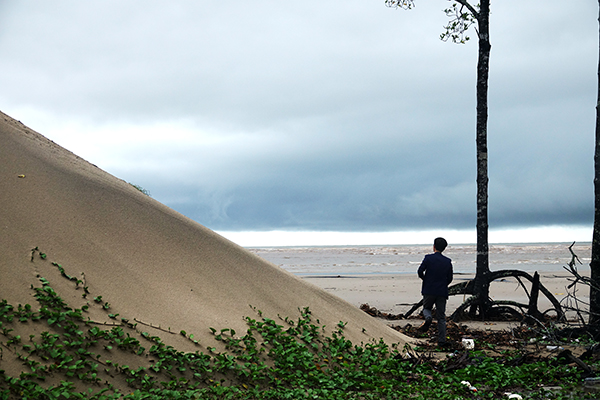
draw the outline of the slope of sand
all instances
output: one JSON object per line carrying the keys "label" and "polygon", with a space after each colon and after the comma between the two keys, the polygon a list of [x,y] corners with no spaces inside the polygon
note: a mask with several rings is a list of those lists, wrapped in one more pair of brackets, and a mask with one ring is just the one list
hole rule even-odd
{"label": "slope of sand", "polygon": [[[370,317],[351,304],[275,266],[145,195],[127,183],[101,170],[4,114],[0,113],[0,297],[12,304],[36,304],[31,286],[40,287],[38,276],[46,277],[61,296],[77,308],[89,302],[91,319],[110,322],[106,312],[92,302],[90,297],[102,296],[102,303],[110,303],[110,312],[119,316],[177,332],[185,330],[203,343],[213,343],[209,328],[230,328],[243,333],[246,328],[243,316],[257,317],[250,305],[271,318],[284,317],[298,318],[298,308],[309,307],[322,324],[332,328],[340,321],[346,321],[345,336],[357,344],[383,338],[387,343],[403,343],[409,339]],[[198,351],[188,339],[156,329],[150,333],[183,351]],[[63,279],[50,261],[59,262],[68,274],[84,280],[91,294],[86,300],[82,296],[82,288],[74,289],[73,282]],[[36,247],[49,256],[45,261],[37,256],[31,261],[31,249]],[[7,369],[5,356],[0,362],[0,369]]]}

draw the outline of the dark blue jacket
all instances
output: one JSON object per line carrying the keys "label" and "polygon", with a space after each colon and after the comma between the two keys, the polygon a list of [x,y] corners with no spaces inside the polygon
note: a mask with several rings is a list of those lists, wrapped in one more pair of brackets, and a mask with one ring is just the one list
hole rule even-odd
{"label": "dark blue jacket", "polygon": [[448,285],[453,281],[453,271],[451,259],[443,255],[439,252],[434,252],[436,253],[426,255],[417,271],[420,278],[423,280],[421,293],[424,295],[429,295],[449,298],[448,297]]}

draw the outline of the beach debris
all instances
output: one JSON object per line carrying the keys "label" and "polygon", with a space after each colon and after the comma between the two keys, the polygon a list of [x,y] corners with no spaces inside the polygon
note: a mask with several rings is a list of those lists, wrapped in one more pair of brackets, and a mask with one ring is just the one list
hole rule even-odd
{"label": "beach debris", "polygon": [[462,338],[462,344],[464,348],[468,350],[472,350],[475,348],[475,344],[473,339],[471,338]]}
{"label": "beach debris", "polygon": [[374,317],[382,318],[390,320],[398,320],[403,319],[403,315],[401,314],[395,314],[387,313],[379,311],[376,307],[372,307],[367,303],[360,305],[360,309],[370,315]]}
{"label": "beach debris", "polygon": [[584,379],[584,386],[589,389],[593,388],[594,389],[600,390],[600,377],[589,377]]}
{"label": "beach debris", "polygon": [[550,393],[546,395],[546,396],[550,396],[551,391],[552,392],[559,392],[563,389],[562,388],[561,386],[549,386],[543,385],[542,384],[541,389]]}
{"label": "beach debris", "polygon": [[469,390],[473,392],[477,392],[477,389],[473,386],[472,386],[470,382],[466,381],[461,381],[461,384],[465,385]]}
{"label": "beach debris", "polygon": [[18,178],[23,178],[27,177],[23,174],[20,174],[19,176],[18,174]]}
{"label": "beach debris", "polygon": [[509,393],[511,392],[506,392],[505,395],[509,398],[507,399],[522,400],[522,396],[518,395],[520,394]]}

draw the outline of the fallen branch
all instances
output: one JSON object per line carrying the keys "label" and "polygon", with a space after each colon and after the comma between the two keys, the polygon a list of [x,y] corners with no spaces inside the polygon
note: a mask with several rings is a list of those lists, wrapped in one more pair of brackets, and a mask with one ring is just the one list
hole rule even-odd
{"label": "fallen branch", "polygon": [[405,317],[401,314],[396,314],[384,313],[380,311],[375,307],[372,307],[368,304],[362,304],[360,307],[361,310],[374,317],[382,318],[390,320],[399,320],[404,318]]}
{"label": "fallen branch", "polygon": [[559,359],[563,358],[569,363],[574,363],[578,366],[585,372],[588,374],[593,374],[593,372],[591,368],[585,363],[580,359],[578,357],[574,356],[570,350],[563,350],[557,355],[557,359]]}

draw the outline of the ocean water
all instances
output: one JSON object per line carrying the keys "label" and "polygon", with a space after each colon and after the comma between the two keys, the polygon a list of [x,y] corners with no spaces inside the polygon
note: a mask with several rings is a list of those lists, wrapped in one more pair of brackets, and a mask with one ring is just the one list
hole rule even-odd
{"label": "ocean water", "polygon": [[[248,250],[294,274],[301,276],[326,276],[378,274],[411,274],[415,272],[425,255],[432,252],[432,245],[383,245],[381,246],[339,246],[275,247],[252,248]],[[540,271],[551,272],[567,272],[562,268],[572,259],[568,248],[572,243],[516,243],[490,245],[490,270],[518,269],[530,272]],[[475,272],[476,260],[476,247],[473,243],[463,245],[450,245],[443,253],[453,260],[454,272],[468,274]],[[582,264],[578,264],[578,268],[582,273],[588,271],[591,257],[591,243],[576,243],[573,247],[574,252],[578,257]]]}

